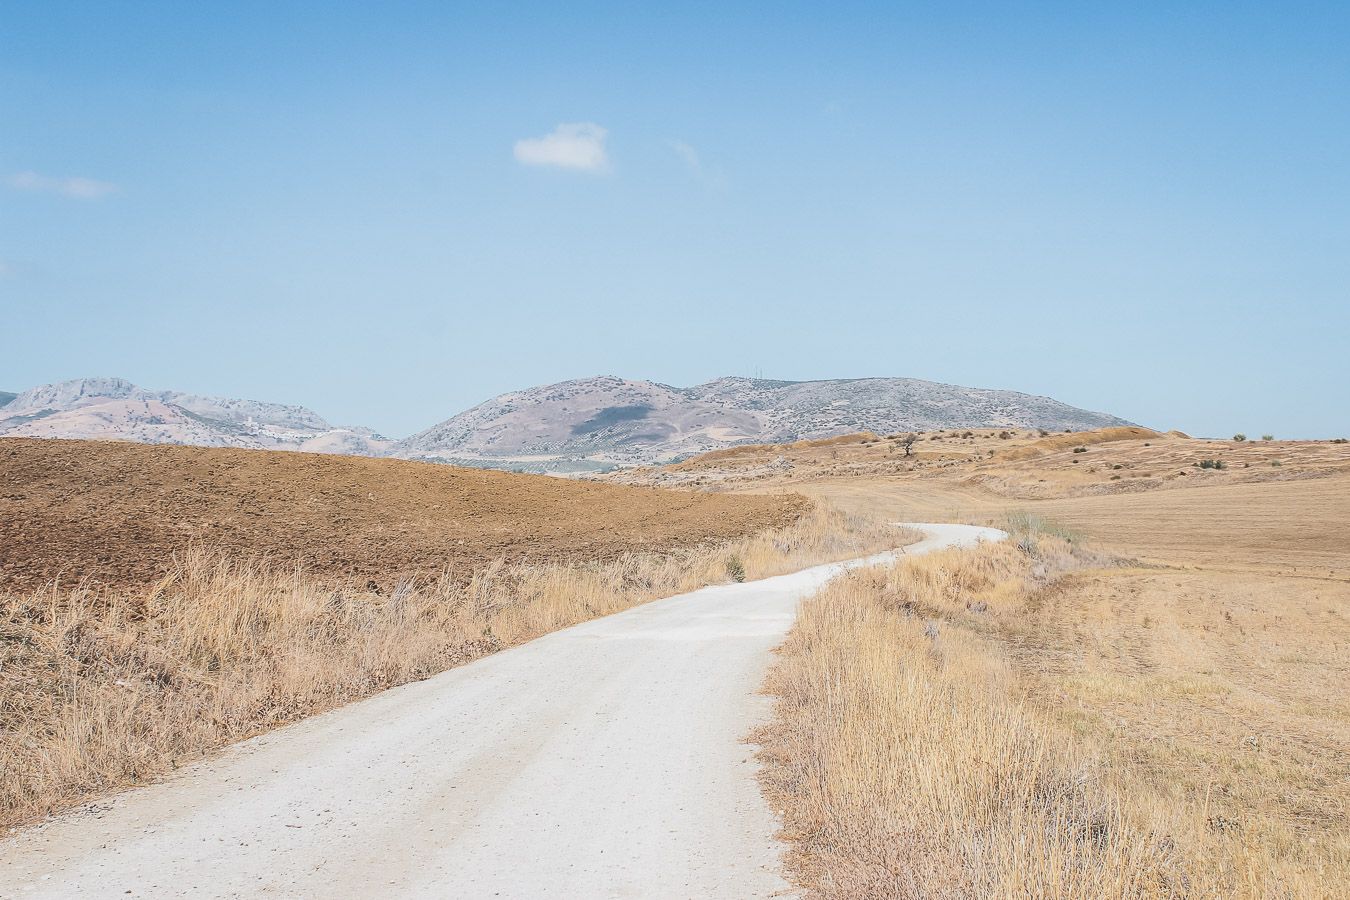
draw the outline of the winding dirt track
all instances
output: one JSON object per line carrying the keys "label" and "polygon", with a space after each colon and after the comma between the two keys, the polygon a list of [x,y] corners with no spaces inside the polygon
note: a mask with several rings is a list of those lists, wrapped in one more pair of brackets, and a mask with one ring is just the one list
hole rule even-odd
{"label": "winding dirt track", "polygon": [[[0,844],[0,897],[274,897],[752,898],[791,890],[780,873],[775,821],[757,789],[752,751],[742,739],[765,713],[765,699],[756,694],[775,647],[791,627],[797,604],[843,568],[858,560],[749,583],[707,588],[583,624],[238,745],[155,786],[139,789],[24,831]],[[909,555],[1003,537],[997,530],[955,525],[919,525],[929,537],[903,551]]]}

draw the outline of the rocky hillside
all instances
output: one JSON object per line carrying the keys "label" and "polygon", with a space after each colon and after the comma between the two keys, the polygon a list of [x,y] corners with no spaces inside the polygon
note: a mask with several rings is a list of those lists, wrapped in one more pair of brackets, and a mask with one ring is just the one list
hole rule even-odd
{"label": "rocky hillside", "polygon": [[620,466],[660,464],[739,444],[787,442],[864,431],[883,433],[958,427],[1006,427],[1081,430],[1128,423],[1116,417],[1078,409],[1051,399],[1013,392],[959,387],[912,379],[886,378],[794,382],[725,377],[687,389],[608,376],[575,380],[503,394],[395,444],[365,427],[334,427],[307,407],[145,389],[119,378],[87,378],[36,387],[17,395],[0,394],[0,436],[122,440],[144,443],[293,450],[350,455],[391,456],[480,467],[567,474],[603,471]]}
{"label": "rocky hillside", "polygon": [[555,472],[586,472],[624,465],[661,463],[741,443],[777,443],[863,431],[880,433],[959,427],[1007,427],[1081,430],[1128,423],[1116,417],[1075,408],[1051,399],[1008,391],[968,388],[904,378],[881,378],[794,382],[726,377],[687,389],[610,376],[570,381],[503,394],[394,445],[391,452],[400,457]]}
{"label": "rocky hillside", "polygon": [[0,407],[0,436],[120,440],[149,443],[264,449],[283,449],[380,456],[391,443],[367,428],[333,426],[306,407],[144,389],[120,378],[86,378],[35,387],[17,395]]}

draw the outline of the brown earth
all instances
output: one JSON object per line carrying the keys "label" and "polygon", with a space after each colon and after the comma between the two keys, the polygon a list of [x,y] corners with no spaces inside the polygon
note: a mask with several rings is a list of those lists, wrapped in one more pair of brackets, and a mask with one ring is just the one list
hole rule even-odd
{"label": "brown earth", "polygon": [[733,538],[793,521],[806,505],[800,496],[733,496],[616,486],[404,461],[283,452],[15,438],[0,440],[0,589],[19,590],[51,580],[133,584],[160,578],[174,557],[195,544],[288,565],[302,564],[311,574],[367,578],[386,584],[405,574],[471,570],[495,560],[609,559],[629,550],[668,549]]}

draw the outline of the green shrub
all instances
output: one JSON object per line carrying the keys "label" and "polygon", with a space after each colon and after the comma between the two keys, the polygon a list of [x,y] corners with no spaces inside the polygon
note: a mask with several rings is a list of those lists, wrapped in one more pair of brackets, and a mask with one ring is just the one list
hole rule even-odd
{"label": "green shrub", "polygon": [[738,556],[732,556],[727,559],[726,566],[727,574],[734,582],[741,583],[746,580],[746,572],[743,563]]}
{"label": "green shrub", "polygon": [[1222,460],[1212,459],[1204,459],[1195,463],[1196,467],[1203,469],[1221,470],[1226,468],[1225,464]]}
{"label": "green shrub", "polygon": [[1270,434],[1262,434],[1262,440],[1268,442],[1274,440],[1274,436]]}
{"label": "green shrub", "polygon": [[1244,442],[1247,440],[1247,436],[1242,433],[1238,433],[1233,436],[1233,440],[1236,442]]}

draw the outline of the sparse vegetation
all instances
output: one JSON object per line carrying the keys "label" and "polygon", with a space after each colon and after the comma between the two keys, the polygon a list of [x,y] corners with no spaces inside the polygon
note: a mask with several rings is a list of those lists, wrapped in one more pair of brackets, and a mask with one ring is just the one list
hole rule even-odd
{"label": "sparse vegetation", "polygon": [[1226,464],[1222,460],[1214,459],[1202,459],[1193,464],[1200,469],[1213,470],[1222,470],[1226,468]]}
{"label": "sparse vegetation", "polygon": [[1262,441],[1269,442],[1274,440],[1274,436],[1270,434],[1262,434]]}
{"label": "sparse vegetation", "polygon": [[832,560],[855,557],[903,542],[891,526],[819,507],[792,525],[735,541],[668,552],[630,552],[608,562],[491,564],[463,581],[446,572],[401,580],[392,591],[310,577],[305,572],[193,549],[178,557],[162,582],[142,590],[46,587],[29,593],[0,595],[5,637],[0,653],[0,824],[26,820],[112,788],[145,781],[210,750],[401,683],[423,678],[548,632],[653,599],[736,577],[758,578]]}
{"label": "sparse vegetation", "polygon": [[1242,433],[1238,433],[1233,436],[1233,440],[1236,442],[1243,442],[1247,441],[1247,436]]}
{"label": "sparse vegetation", "polygon": [[1023,510],[1014,510],[1007,513],[997,525],[1015,537],[1029,536],[1033,538],[1044,535],[1052,537],[1071,545],[1081,541],[1081,536],[1078,531],[1059,522],[1048,519],[1041,515]]}
{"label": "sparse vegetation", "polygon": [[[1271,679],[1256,666],[1214,667],[1242,636],[1232,614],[1214,626],[1212,605],[1181,606],[1174,580],[1201,576],[1135,570],[1055,537],[1022,513],[1011,542],[971,551],[952,551],[845,575],[807,604],[767,683],[777,700],[773,722],[759,732],[765,791],[783,811],[791,872],[810,898],[1145,897],[1317,898],[1344,895],[1350,864],[1344,804],[1350,797],[1334,718],[1322,718],[1327,730],[1264,696],[1244,698]],[[1344,714],[1345,699],[1316,679],[1292,682],[1302,703],[1331,703],[1326,715]],[[1263,591],[1257,586],[1243,612],[1255,627],[1280,627],[1280,610],[1261,616]],[[1330,635],[1308,652],[1334,660],[1336,637]]]}

